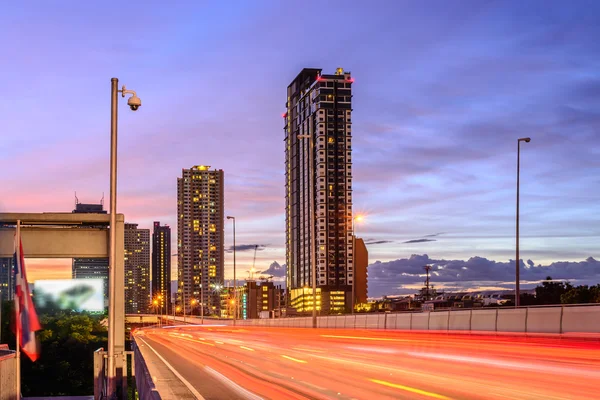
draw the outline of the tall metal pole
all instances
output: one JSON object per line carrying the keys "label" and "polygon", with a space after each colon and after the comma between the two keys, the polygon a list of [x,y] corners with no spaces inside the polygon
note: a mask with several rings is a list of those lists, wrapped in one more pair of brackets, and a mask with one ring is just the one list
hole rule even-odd
{"label": "tall metal pole", "polygon": [[516,259],[515,263],[516,269],[515,304],[515,308],[520,306],[520,267],[519,258],[520,260],[519,251],[519,194],[520,172],[520,140],[518,140],[517,168],[517,178],[516,201]]}
{"label": "tall metal pole", "polygon": [[235,327],[238,314],[238,295],[237,291],[236,268],[236,222],[235,217],[232,217],[233,221],[233,268],[234,290],[234,300],[235,304],[233,324]]}
{"label": "tall metal pole", "polygon": [[518,141],[517,164],[517,179],[516,202],[516,258],[515,262],[516,268],[516,275],[515,298],[515,306],[518,307],[520,306],[520,267],[519,244],[519,197],[520,175],[520,143],[523,141],[527,143],[532,139],[528,138],[519,138]]}
{"label": "tall metal pole", "polygon": [[115,349],[116,317],[115,313],[116,307],[115,301],[116,261],[117,256],[116,247],[116,223],[117,201],[117,142],[118,78],[111,78],[111,134],[110,157],[110,206],[109,210],[110,216],[110,241],[109,264],[109,313],[108,354],[107,389],[109,398],[115,397],[116,393],[115,383],[116,381],[115,358]]}
{"label": "tall metal pole", "polygon": [[[20,323],[16,321],[15,325],[16,329],[16,388],[17,398],[21,400],[21,361],[20,357],[21,351],[20,347],[21,343],[20,340],[21,338]],[[16,248],[17,260],[14,261],[18,263],[21,258],[20,250],[21,252],[20,240],[21,236],[20,231],[21,220],[17,220],[16,225]],[[20,311],[20,307],[19,302],[16,297],[16,289],[13,296],[16,318],[21,318]],[[23,268],[22,264],[20,268]]]}

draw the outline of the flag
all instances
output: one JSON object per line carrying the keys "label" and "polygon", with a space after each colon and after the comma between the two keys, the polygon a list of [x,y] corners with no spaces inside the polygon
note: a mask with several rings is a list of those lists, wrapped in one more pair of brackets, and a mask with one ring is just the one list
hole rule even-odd
{"label": "flag", "polygon": [[39,357],[41,352],[39,343],[36,339],[35,332],[41,329],[41,328],[31,295],[26,275],[22,242],[19,234],[15,234],[14,270],[15,276],[15,298],[16,322],[20,336],[20,345],[22,350],[32,361],[36,361]]}

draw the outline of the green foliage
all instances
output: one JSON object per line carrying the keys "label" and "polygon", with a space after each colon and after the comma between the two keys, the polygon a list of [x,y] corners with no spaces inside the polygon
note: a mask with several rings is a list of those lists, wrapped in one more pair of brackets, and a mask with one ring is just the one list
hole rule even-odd
{"label": "green foliage", "polygon": [[600,303],[600,283],[599,285],[588,287],[590,286],[585,285],[574,287],[562,295],[561,296],[561,302],[564,304],[572,304],[595,303]]}
{"label": "green foliage", "polygon": [[26,356],[22,356],[22,391],[25,396],[91,395],[93,391],[93,352],[99,348],[107,348],[107,329],[99,323],[105,316],[73,312],[62,312],[52,315],[40,315],[40,321],[44,329],[37,332],[37,336],[41,342],[42,355],[34,364]]}
{"label": "green foliage", "polygon": [[570,291],[573,287],[570,283],[566,282],[554,282],[550,276],[548,276],[541,286],[536,287],[536,298],[539,304],[544,305],[557,304],[561,304],[561,296]]}

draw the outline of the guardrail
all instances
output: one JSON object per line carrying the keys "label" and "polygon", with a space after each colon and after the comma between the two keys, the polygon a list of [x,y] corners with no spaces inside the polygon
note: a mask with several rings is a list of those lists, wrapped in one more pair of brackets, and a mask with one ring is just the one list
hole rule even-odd
{"label": "guardrail", "polygon": [[[121,395],[118,397],[124,400],[132,399],[136,399],[135,388],[130,391],[129,382],[130,377],[136,378],[136,369],[133,351],[125,351],[121,354],[122,358],[122,368],[119,369],[120,373],[117,377],[117,384],[121,387],[116,390]],[[102,347],[94,352],[93,362],[94,364],[94,400],[102,400],[107,399],[107,378],[106,374],[107,368],[107,352]]]}
{"label": "guardrail", "polygon": [[8,345],[0,345],[0,399],[5,400],[15,400],[18,398],[16,384],[16,356],[14,351],[9,350]]}
{"label": "guardrail", "polygon": [[[317,327],[322,328],[368,329],[381,329],[435,331],[497,332],[569,334],[600,334],[600,303],[589,305],[567,305],[517,308],[490,308],[413,312],[397,313],[357,314],[333,316],[320,316],[317,320]],[[297,318],[237,320],[237,325],[248,326],[312,327],[312,317],[299,317]]]}
{"label": "guardrail", "polygon": [[131,344],[133,350],[136,375],[135,376],[138,395],[140,400],[161,400],[161,397],[156,388],[152,377],[135,341],[133,334]]}

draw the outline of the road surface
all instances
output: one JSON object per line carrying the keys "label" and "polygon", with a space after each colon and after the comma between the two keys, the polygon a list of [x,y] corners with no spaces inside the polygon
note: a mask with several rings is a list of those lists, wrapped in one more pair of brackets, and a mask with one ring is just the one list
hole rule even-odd
{"label": "road surface", "polygon": [[141,330],[136,332],[136,338],[153,349],[195,389],[197,398],[214,399],[351,399],[371,400],[400,399],[500,399],[553,400],[600,399],[600,343],[596,341],[578,341],[562,339],[507,337],[366,330],[271,328],[218,326],[204,325]]}

